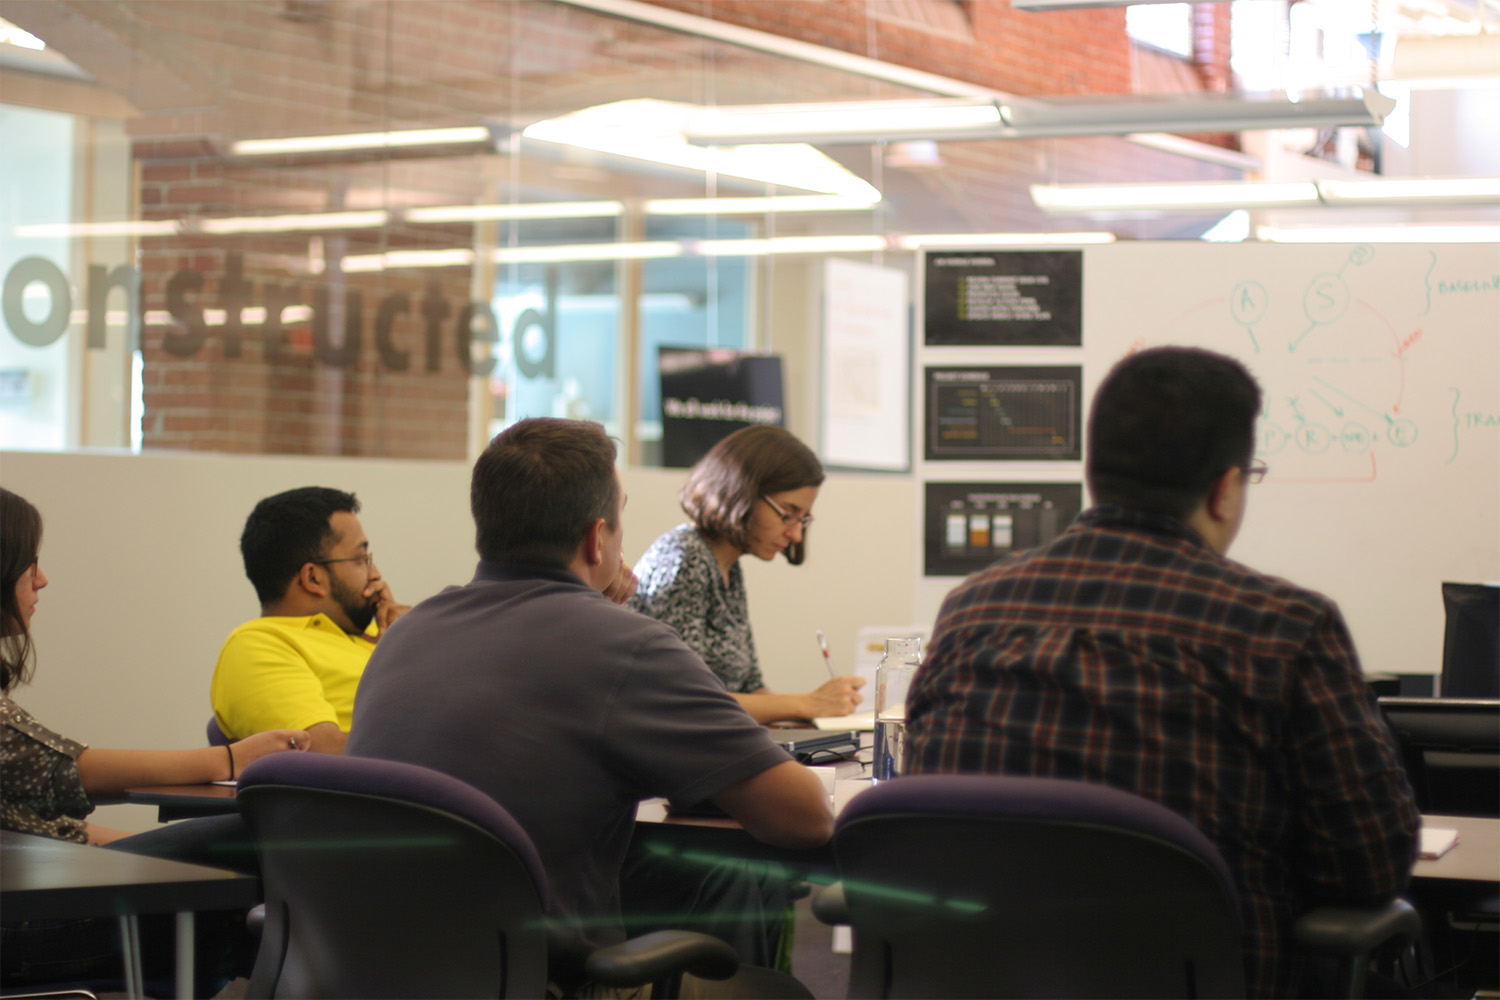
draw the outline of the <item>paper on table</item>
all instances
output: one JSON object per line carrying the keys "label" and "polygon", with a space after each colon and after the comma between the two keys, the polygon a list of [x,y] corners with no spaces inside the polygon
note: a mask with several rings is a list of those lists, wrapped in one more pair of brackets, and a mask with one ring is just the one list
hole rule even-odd
{"label": "paper on table", "polygon": [[874,731],[874,711],[841,716],[813,718],[813,723],[819,730],[842,731]]}
{"label": "paper on table", "polygon": [[1441,857],[1458,843],[1458,831],[1450,828],[1433,828],[1423,827],[1420,832],[1419,858],[1426,860],[1433,860]]}

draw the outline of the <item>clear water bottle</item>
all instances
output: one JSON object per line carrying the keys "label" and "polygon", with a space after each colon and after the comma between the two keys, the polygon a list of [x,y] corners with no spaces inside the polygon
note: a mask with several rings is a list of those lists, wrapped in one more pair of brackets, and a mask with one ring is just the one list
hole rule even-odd
{"label": "clear water bottle", "polygon": [[878,666],[876,676],[874,755],[872,778],[877,782],[897,777],[903,770],[906,729],[906,702],[909,688],[919,666],[921,657],[920,637],[902,637],[885,639],[885,652]]}

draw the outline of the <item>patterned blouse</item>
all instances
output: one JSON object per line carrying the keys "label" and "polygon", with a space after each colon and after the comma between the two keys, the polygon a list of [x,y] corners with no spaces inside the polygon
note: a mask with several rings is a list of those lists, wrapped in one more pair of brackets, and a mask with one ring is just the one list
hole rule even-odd
{"label": "patterned blouse", "polygon": [[47,729],[8,697],[0,694],[0,828],[81,843],[88,842],[84,819],[94,809],[83,788],[76,761],[86,746]]}
{"label": "patterned blouse", "polygon": [[629,603],[632,608],[673,627],[689,648],[698,653],[731,693],[752,693],[765,687],[759,667],[748,613],[747,595],[738,561],[730,567],[727,583],[712,549],[692,524],[682,524],[659,537],[633,568],[641,584]]}

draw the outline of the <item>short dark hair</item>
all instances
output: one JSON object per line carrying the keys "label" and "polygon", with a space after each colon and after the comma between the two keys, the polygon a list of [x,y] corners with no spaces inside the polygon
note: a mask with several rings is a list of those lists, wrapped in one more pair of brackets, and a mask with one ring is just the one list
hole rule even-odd
{"label": "short dark hair", "polygon": [[1198,348],[1164,347],[1141,351],[1122,360],[1109,372],[1095,395],[1090,415],[1086,476],[1094,501],[1186,519],[1207,495],[1212,483],[1228,469],[1248,466],[1254,453],[1255,421],[1261,406],[1261,389],[1244,365],[1229,357]]}
{"label": "short dark hair", "polygon": [[[821,485],[826,475],[814,452],[787,430],[777,425],[755,425],[738,430],[719,441],[693,468],[679,495],[680,504],[701,534],[709,540],[726,540],[742,550],[748,549],[751,520],[760,498],[772,494]],[[789,562],[798,566],[805,557],[805,538],[782,550]]]}
{"label": "short dark hair", "polygon": [[324,557],[333,534],[330,519],[337,512],[358,513],[360,505],[354,494],[326,487],[302,487],[267,497],[259,502],[248,517],[240,539],[240,547],[246,573],[263,605],[279,601],[304,564]]}
{"label": "short dark hair", "polygon": [[33,667],[33,648],[30,634],[16,597],[16,587],[22,576],[37,563],[42,536],[42,517],[33,504],[9,490],[0,486],[0,585],[4,586],[0,594],[0,692],[8,693],[14,685],[28,683]]}
{"label": "short dark hair", "polygon": [[471,480],[471,511],[476,525],[476,548],[481,560],[559,567],[570,565],[588,529],[601,517],[612,530],[618,527],[620,487],[615,469],[616,445],[600,425],[594,422],[532,417],[518,422],[496,436],[477,460]]}

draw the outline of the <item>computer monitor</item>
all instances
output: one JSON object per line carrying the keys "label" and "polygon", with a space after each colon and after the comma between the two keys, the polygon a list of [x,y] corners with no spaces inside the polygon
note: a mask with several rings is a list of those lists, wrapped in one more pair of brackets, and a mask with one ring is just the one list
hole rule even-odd
{"label": "computer monitor", "polygon": [[1401,749],[1404,765],[1422,812],[1500,818],[1500,700],[1484,699],[1381,697],[1378,704]]}
{"label": "computer monitor", "polygon": [[1440,695],[1445,698],[1500,698],[1500,585],[1444,582],[1442,588],[1446,619]]}

